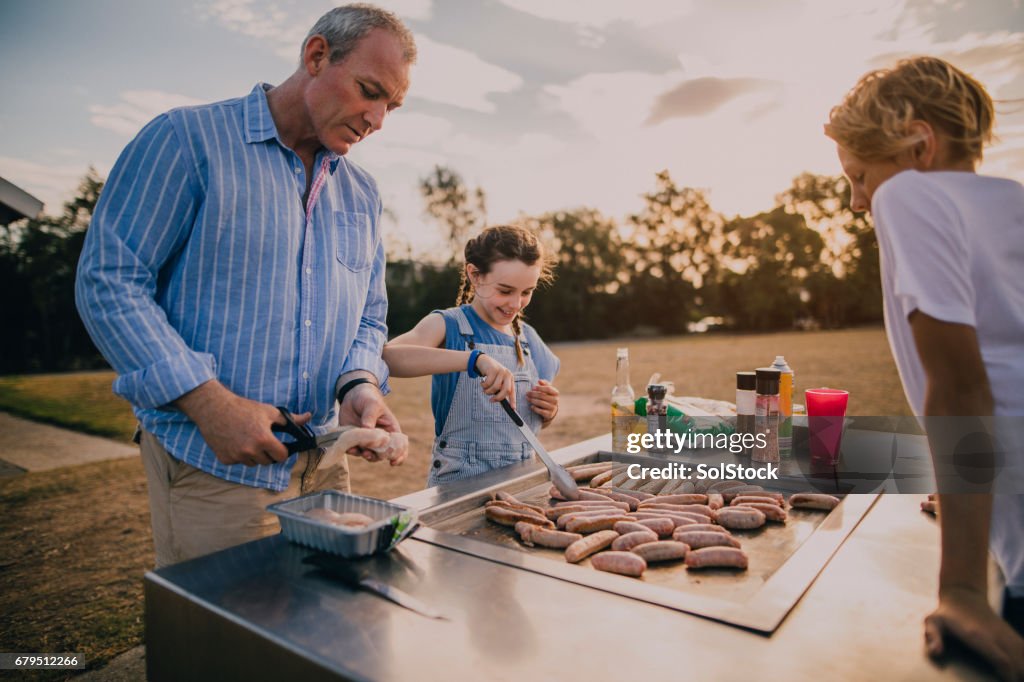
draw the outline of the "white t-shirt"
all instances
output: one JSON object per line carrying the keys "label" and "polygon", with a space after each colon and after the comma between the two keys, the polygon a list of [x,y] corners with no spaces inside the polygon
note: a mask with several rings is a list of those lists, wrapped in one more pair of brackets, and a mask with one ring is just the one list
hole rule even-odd
{"label": "white t-shirt", "polygon": [[[996,416],[1024,416],[1024,186],[1014,181],[963,172],[931,172],[903,171],[883,183],[874,194],[872,208],[880,248],[885,326],[908,402],[916,415],[924,415],[926,377],[916,349],[908,317],[916,309],[938,320],[974,326],[994,399]],[[1024,494],[995,494],[990,545],[1014,596],[1024,594]],[[999,481],[998,489],[1024,491],[1019,475],[1024,463],[1024,452],[1015,450],[1017,467],[1007,475],[1016,479]]]}

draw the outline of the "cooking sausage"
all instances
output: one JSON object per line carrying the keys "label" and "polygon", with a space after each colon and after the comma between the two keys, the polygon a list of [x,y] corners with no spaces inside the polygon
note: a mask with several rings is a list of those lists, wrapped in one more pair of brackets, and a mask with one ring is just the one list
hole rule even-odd
{"label": "cooking sausage", "polygon": [[610,490],[604,489],[595,490],[598,494],[602,495],[613,501],[624,503],[627,505],[630,511],[635,511],[639,503],[637,498]]}
{"label": "cooking sausage", "polygon": [[640,556],[648,563],[664,561],[671,561],[684,559],[690,548],[688,545],[682,542],[670,540],[641,544],[632,548],[632,552]]}
{"label": "cooking sausage", "polygon": [[646,543],[652,543],[658,541],[658,536],[653,530],[645,529],[624,534],[614,540],[611,546],[611,550],[622,551],[628,551],[638,545]]}
{"label": "cooking sausage", "polygon": [[640,501],[653,498],[655,496],[649,493],[624,489],[620,487],[614,487],[613,491],[633,497]]}
{"label": "cooking sausage", "polygon": [[697,504],[704,505],[707,501],[707,495],[698,493],[683,493],[679,494],[660,495],[649,501],[653,503],[684,505]]}
{"label": "cooking sausage", "polygon": [[781,499],[778,500],[772,497],[767,496],[747,495],[739,495],[734,497],[730,503],[731,506],[737,506],[746,502],[755,503],[766,503],[773,504],[780,506],[783,504]]}
{"label": "cooking sausage", "polygon": [[592,557],[591,564],[596,570],[615,573],[632,577],[640,577],[647,568],[647,563],[642,557],[627,551],[606,551]]}
{"label": "cooking sausage", "polygon": [[590,480],[599,474],[605,473],[611,470],[613,466],[613,462],[601,462],[582,465],[567,467],[567,470],[573,478],[577,482]]}
{"label": "cooking sausage", "polygon": [[624,520],[630,520],[625,516],[620,514],[618,515],[590,516],[578,517],[573,519],[566,524],[565,528],[568,532],[586,534],[594,533],[598,531],[611,530],[617,522]]}
{"label": "cooking sausage", "polygon": [[751,498],[744,501],[763,502],[770,502],[775,503],[781,506],[784,502],[784,496],[779,493],[764,492],[747,492],[736,495],[730,500],[730,504],[737,504],[736,499],[747,498]]}
{"label": "cooking sausage", "polygon": [[626,502],[619,501],[611,499],[602,495],[596,495],[596,499],[583,499],[575,501],[557,502],[554,504],[554,508],[572,506],[595,507],[616,507],[628,512],[630,505]]}
{"label": "cooking sausage", "polygon": [[773,503],[762,503],[744,502],[736,507],[748,507],[756,509],[762,512],[765,516],[767,520],[776,522],[785,523],[788,515],[785,509]]}
{"label": "cooking sausage", "polygon": [[552,508],[545,511],[545,516],[551,520],[556,521],[561,518],[570,514],[580,513],[584,512],[601,511],[609,513],[615,513],[623,511],[616,507],[609,506],[597,507],[584,507],[574,507]]}
{"label": "cooking sausage", "polygon": [[630,479],[628,475],[628,468],[614,475],[611,480],[611,485],[616,488],[626,481]]}
{"label": "cooking sausage", "polygon": [[723,546],[740,547],[740,542],[730,535],[723,533],[711,531],[689,531],[684,527],[673,532],[673,540],[687,544],[693,549],[697,549],[714,546]]}
{"label": "cooking sausage", "polygon": [[723,480],[721,481],[717,481],[708,485],[706,489],[708,493],[712,492],[723,493],[730,489],[735,488],[744,487],[748,485],[745,481],[735,480]]}
{"label": "cooking sausage", "polygon": [[571,563],[576,563],[594,553],[606,548],[618,537],[618,533],[612,530],[602,530],[574,542],[566,548],[565,553],[566,560]]}
{"label": "cooking sausage", "polygon": [[710,492],[707,494],[708,498],[707,504],[710,509],[715,510],[722,508],[724,505],[724,496],[720,493],[714,492]]}
{"label": "cooking sausage", "polygon": [[620,473],[626,470],[626,466],[617,466],[605,472],[597,475],[590,481],[590,486],[593,488],[598,488],[613,480],[614,477]]}
{"label": "cooking sausage", "polygon": [[746,485],[729,489],[722,491],[723,497],[727,503],[740,494],[761,493],[765,492],[761,486],[755,485]]}
{"label": "cooking sausage", "polygon": [[651,501],[642,503],[638,507],[638,511],[646,511],[661,510],[679,513],[689,513],[698,514],[709,518],[713,515],[713,511],[706,505],[702,504],[675,504]]}
{"label": "cooking sausage", "polygon": [[687,555],[685,561],[688,569],[715,567],[726,567],[744,570],[748,567],[748,557],[741,549],[730,547],[707,547],[707,548],[691,550]]}
{"label": "cooking sausage", "polygon": [[670,537],[676,525],[672,519],[662,518],[650,518],[646,519],[639,519],[635,522],[651,529],[662,538]]}
{"label": "cooking sausage", "polygon": [[589,518],[609,516],[615,516],[624,518],[628,518],[622,510],[614,509],[599,509],[595,510],[589,510],[573,512],[560,516],[556,522],[557,529],[565,529],[572,520],[579,518]]}
{"label": "cooking sausage", "polygon": [[485,503],[485,507],[502,507],[515,510],[527,511],[538,514],[544,515],[546,510],[539,506],[522,503],[515,503],[503,500],[491,500]]}
{"label": "cooking sausage", "polygon": [[807,493],[795,493],[789,499],[790,507],[831,511],[839,504],[840,500],[833,496],[825,494]]}
{"label": "cooking sausage", "polygon": [[680,527],[689,532],[690,531],[719,532],[727,535],[731,535],[728,529],[720,525],[708,523],[709,524],[693,524]]}
{"label": "cooking sausage", "polygon": [[647,492],[656,495],[671,481],[667,479],[654,479],[637,488],[640,492]]}
{"label": "cooking sausage", "polygon": [[536,545],[549,548],[564,549],[577,540],[582,539],[582,535],[575,533],[571,533],[548,529],[523,522],[516,523],[515,529],[524,543],[531,546]]}
{"label": "cooking sausage", "polygon": [[675,527],[683,525],[699,523],[706,523],[711,520],[699,514],[673,512],[664,510],[652,510],[650,511],[639,511],[632,514],[637,520],[650,519],[668,519],[672,521]]}
{"label": "cooking sausage", "polygon": [[514,527],[517,522],[522,521],[546,527],[553,528],[554,524],[544,516],[527,511],[519,510],[498,506],[485,507],[485,515],[490,520],[505,526]]}
{"label": "cooking sausage", "polygon": [[764,513],[759,510],[752,507],[726,507],[717,511],[715,517],[715,522],[724,527],[730,529],[752,529],[760,527],[764,525],[766,521]]}

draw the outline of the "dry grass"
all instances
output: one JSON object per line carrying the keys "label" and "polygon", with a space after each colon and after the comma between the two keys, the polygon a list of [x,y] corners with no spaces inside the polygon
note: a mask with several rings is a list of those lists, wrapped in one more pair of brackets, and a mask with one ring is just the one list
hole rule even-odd
{"label": "dry grass", "polygon": [[[144,474],[139,460],[130,458],[0,480],[0,609],[6,621],[0,632],[0,651],[82,652],[95,667],[141,641],[142,596],[140,576],[153,562]],[[851,390],[849,414],[874,415],[904,415],[909,413],[882,329],[872,328],[828,332],[705,336],[556,344],[563,370],[556,383],[562,393],[560,416],[541,438],[552,449],[609,431],[608,396],[615,377],[615,347],[623,345],[630,347],[633,387],[640,388],[655,370],[674,382],[680,394],[731,400],[734,396],[734,371],[770,364],[776,354],[783,353],[796,372],[797,389],[827,385]],[[20,413],[75,427],[115,434],[126,441],[135,425],[127,404],[110,394],[111,372],[0,378],[0,410],[18,404]],[[423,488],[434,434],[429,402],[429,379],[395,380],[389,402],[411,440],[411,454],[405,466],[395,468],[353,462],[353,491],[387,499]]]}

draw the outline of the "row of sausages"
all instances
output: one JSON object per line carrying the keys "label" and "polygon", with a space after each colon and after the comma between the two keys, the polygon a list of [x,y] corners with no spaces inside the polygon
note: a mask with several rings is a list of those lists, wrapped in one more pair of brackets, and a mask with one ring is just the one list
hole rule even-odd
{"label": "row of sausages", "polygon": [[[590,556],[594,569],[640,578],[649,563],[665,561],[683,561],[688,568],[720,567],[745,570],[749,559],[728,529],[756,529],[769,521],[785,523],[787,516],[784,496],[738,481],[721,481],[700,491],[655,493],[612,487],[610,474],[614,471],[612,463],[569,468],[577,482],[590,481],[591,487],[580,488],[581,500],[564,500],[552,489],[553,505],[546,507],[524,503],[507,493],[499,493],[486,506],[485,513],[488,519],[514,528],[524,544],[564,550],[566,560],[574,564]],[[799,493],[790,497],[790,506],[829,510],[840,502],[835,497],[813,493]],[[603,487],[595,486],[604,477]]]}

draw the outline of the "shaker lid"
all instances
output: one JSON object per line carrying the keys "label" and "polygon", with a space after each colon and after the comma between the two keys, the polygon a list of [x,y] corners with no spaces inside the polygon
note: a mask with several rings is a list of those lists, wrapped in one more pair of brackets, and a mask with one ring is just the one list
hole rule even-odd
{"label": "shaker lid", "polygon": [[756,389],[758,394],[767,395],[779,394],[780,370],[769,368],[758,368],[756,371]]}
{"label": "shaker lid", "polygon": [[736,372],[736,388],[740,390],[756,390],[756,376],[755,372],[749,371]]}

